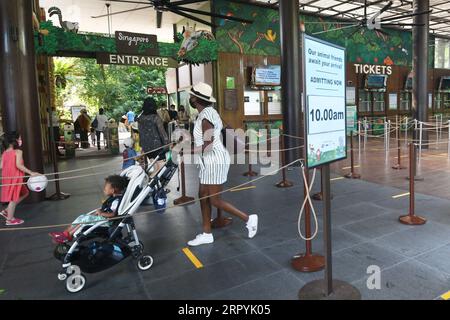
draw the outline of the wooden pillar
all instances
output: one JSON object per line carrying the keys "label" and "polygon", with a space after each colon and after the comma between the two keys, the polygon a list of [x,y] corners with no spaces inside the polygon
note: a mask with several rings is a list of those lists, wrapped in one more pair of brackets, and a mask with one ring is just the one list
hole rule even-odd
{"label": "wooden pillar", "polygon": [[[5,132],[12,131],[18,131],[22,134],[25,165],[33,171],[43,172],[43,165],[41,131],[36,71],[36,62],[34,48],[34,35],[32,21],[33,4],[31,0],[0,0],[0,48],[0,91],[4,91],[1,97],[2,114]],[[32,203],[45,199],[45,193],[31,193],[29,199]]]}

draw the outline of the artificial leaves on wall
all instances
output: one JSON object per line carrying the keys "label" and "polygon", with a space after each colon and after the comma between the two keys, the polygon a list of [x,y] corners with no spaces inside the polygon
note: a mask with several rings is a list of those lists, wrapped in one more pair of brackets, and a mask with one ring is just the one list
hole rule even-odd
{"label": "artificial leaves on wall", "polygon": [[[319,17],[300,15],[300,23],[305,23],[306,33],[347,48],[347,62],[370,64],[412,66],[412,32],[401,31],[392,29],[383,29],[390,35],[388,36],[372,30],[365,29],[363,33],[359,32],[350,37],[355,29],[350,28],[313,35],[315,33],[346,26],[341,24],[337,21],[326,20]],[[216,37],[221,52],[231,52],[254,55],[280,55],[280,24],[278,11],[254,6],[234,3],[224,0],[215,0],[216,12],[224,15],[235,16],[252,20],[254,24],[239,23],[221,19],[216,19],[217,28]],[[434,64],[434,46],[430,45],[429,64],[431,68]]]}
{"label": "artificial leaves on wall", "polygon": [[[40,22],[40,29],[49,31],[49,35],[43,36],[35,32],[35,45],[36,53],[51,56],[56,56],[63,52],[67,55],[73,52],[74,56],[80,53],[90,53],[94,54],[98,52],[117,53],[116,48],[115,39],[95,34],[78,34],[64,31],[64,29],[53,26],[52,21]],[[192,64],[198,64],[207,63],[217,60],[218,46],[217,42],[213,40],[200,39],[197,47],[188,53],[181,59],[176,56],[180,47],[180,43],[166,43],[158,42],[159,48],[160,56],[167,57],[171,57],[177,60]],[[140,49],[144,52],[146,48],[144,44]],[[179,33],[179,39],[182,40],[182,35]]]}

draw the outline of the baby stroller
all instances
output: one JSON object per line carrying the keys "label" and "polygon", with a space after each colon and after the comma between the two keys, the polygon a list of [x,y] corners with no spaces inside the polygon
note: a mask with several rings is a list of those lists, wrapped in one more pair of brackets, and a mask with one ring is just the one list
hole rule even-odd
{"label": "baby stroller", "polygon": [[141,204],[148,195],[156,193],[168,184],[176,171],[178,166],[169,158],[155,177],[149,179],[148,173],[161,156],[158,156],[145,171],[141,166],[131,166],[120,174],[129,178],[129,183],[119,206],[116,219],[111,221],[100,221],[91,225],[86,225],[79,229],[74,235],[72,243],[59,244],[55,249],[54,256],[62,262],[62,270],[58,275],[58,279],[66,282],[66,288],[69,292],[74,293],[81,291],[86,283],[86,277],[81,273],[96,273],[108,269],[130,256],[137,260],[137,268],[142,271],[150,269],[153,264],[153,258],[149,255],[144,254],[144,246],[138,237],[133,217]]}

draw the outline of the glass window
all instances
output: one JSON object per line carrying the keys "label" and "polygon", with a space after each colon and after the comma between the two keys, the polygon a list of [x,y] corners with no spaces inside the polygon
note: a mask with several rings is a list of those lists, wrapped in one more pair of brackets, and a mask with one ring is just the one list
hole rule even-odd
{"label": "glass window", "polygon": [[263,101],[262,96],[260,91],[245,91],[244,94],[244,115],[248,116],[261,115],[263,114]]}
{"label": "glass window", "polygon": [[346,90],[346,105],[355,105],[356,103],[356,88],[354,87],[347,87]]}
{"label": "glass window", "polygon": [[268,114],[271,115],[278,115],[282,114],[281,97],[281,92],[279,91],[269,91],[268,94]]}
{"label": "glass window", "polygon": [[397,93],[390,93],[389,96],[389,110],[397,110],[398,106],[398,105],[397,101],[398,97]]}
{"label": "glass window", "polygon": [[384,112],[385,110],[385,106],[384,93],[380,92],[373,92],[373,99],[374,103],[373,108],[374,112]]}
{"label": "glass window", "polygon": [[401,111],[405,111],[410,110],[411,96],[412,95],[408,92],[402,92],[400,95],[400,109]]}
{"label": "glass window", "polygon": [[370,98],[369,92],[368,92],[364,90],[359,90],[359,103],[358,108],[359,106],[359,112],[370,112]]}
{"label": "glass window", "polygon": [[450,69],[450,40],[446,39],[438,38],[435,41],[435,68],[441,68]]}

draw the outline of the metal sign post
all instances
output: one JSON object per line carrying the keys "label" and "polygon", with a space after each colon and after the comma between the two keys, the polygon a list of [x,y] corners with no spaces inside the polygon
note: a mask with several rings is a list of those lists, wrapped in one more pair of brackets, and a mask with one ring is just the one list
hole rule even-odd
{"label": "metal sign post", "polygon": [[[321,166],[322,189],[324,202],[323,223],[323,228],[325,255],[325,276],[323,280],[312,281],[304,286],[299,292],[299,299],[342,299],[355,300],[361,298],[359,291],[348,283],[333,279],[332,271],[331,208],[330,163],[347,158],[345,102],[345,49],[324,41],[303,35],[304,87],[305,97],[304,103],[305,107],[305,168],[311,168]],[[309,184],[305,180],[305,185]]]}

